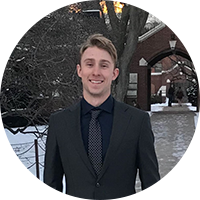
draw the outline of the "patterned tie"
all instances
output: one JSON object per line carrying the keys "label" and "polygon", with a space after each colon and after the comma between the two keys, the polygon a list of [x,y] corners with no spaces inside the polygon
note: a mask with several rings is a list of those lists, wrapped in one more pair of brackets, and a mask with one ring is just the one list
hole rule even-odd
{"label": "patterned tie", "polygon": [[100,125],[98,119],[97,119],[101,111],[102,110],[91,110],[91,119],[89,125],[89,130],[88,147],[88,155],[90,160],[97,175],[99,175],[102,167],[102,138]]}

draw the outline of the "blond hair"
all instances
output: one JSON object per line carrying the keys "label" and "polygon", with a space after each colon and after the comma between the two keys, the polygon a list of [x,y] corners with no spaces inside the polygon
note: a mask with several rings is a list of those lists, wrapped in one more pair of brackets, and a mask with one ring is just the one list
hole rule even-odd
{"label": "blond hair", "polygon": [[93,47],[95,46],[108,52],[110,55],[113,61],[115,66],[116,66],[117,62],[117,51],[115,47],[111,41],[111,40],[108,39],[101,34],[94,34],[90,36],[89,36],[85,43],[83,43],[80,49],[80,60],[85,50],[89,47]]}

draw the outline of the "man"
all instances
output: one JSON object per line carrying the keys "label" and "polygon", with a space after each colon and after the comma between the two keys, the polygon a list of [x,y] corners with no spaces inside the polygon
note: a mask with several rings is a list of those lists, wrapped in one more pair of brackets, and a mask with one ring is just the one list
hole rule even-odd
{"label": "man", "polygon": [[115,48],[111,41],[99,34],[94,34],[83,45],[80,51],[80,64],[77,65],[77,70],[78,76],[82,79],[83,91],[83,99],[77,104],[58,113],[51,116],[50,120],[48,136],[46,147],[44,182],[50,186],[57,190],[62,191],[62,180],[64,174],[66,181],[66,193],[76,197],[90,199],[113,199],[127,196],[135,193],[135,186],[136,176],[138,169],[141,182],[142,189],[146,189],[155,183],[160,179],[157,160],[154,147],[154,139],[148,114],[140,110],[116,101],[111,95],[111,82],[117,78],[120,69],[116,68],[117,57],[117,53]]}
{"label": "man", "polygon": [[168,102],[168,106],[171,107],[172,106],[172,102],[174,97],[174,91],[173,84],[170,84],[170,87],[168,91],[168,95],[169,99]]}

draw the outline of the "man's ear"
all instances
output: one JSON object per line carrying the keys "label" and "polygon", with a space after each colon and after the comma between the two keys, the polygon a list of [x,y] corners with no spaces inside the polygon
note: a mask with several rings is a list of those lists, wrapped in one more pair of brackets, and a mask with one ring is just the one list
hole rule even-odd
{"label": "man's ear", "polygon": [[80,78],[81,78],[81,68],[80,64],[77,64],[77,73]]}
{"label": "man's ear", "polygon": [[113,81],[118,77],[119,73],[119,68],[115,68],[113,72],[113,80],[112,78]]}

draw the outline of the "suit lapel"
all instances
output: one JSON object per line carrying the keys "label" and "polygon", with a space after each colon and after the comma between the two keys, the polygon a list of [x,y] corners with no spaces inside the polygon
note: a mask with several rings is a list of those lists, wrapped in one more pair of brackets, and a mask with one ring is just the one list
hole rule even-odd
{"label": "suit lapel", "polygon": [[96,176],[92,166],[90,162],[86,152],[85,149],[82,138],[81,131],[80,121],[80,117],[81,107],[79,102],[78,104],[74,106],[69,110],[71,111],[69,116],[68,117],[68,124],[70,121],[68,132],[69,130],[71,140],[73,143],[76,149],[80,156],[80,157],[84,163],[94,176]]}
{"label": "suit lapel", "polygon": [[131,116],[132,115],[127,115],[126,111],[128,110],[128,106],[124,106],[124,105],[116,101],[115,102],[114,111],[113,124],[112,133],[111,135],[110,142],[106,156],[104,161],[102,170],[98,179],[100,179],[103,175],[105,172],[107,168],[114,158],[118,149],[119,148],[124,136],[126,132],[126,130],[130,122]]}

